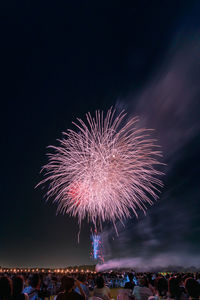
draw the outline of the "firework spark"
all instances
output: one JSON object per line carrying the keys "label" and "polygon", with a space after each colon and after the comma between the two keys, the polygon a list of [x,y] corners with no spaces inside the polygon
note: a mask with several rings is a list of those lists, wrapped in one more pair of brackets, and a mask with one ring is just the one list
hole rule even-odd
{"label": "firework spark", "polygon": [[55,152],[48,155],[49,161],[42,169],[45,173],[45,179],[40,182],[39,185],[48,183],[47,199],[53,197],[58,206],[57,211],[60,213],[67,213],[73,216],[78,216],[79,224],[85,218],[95,226],[105,221],[114,221],[130,217],[132,211],[137,216],[137,209],[141,209],[145,212],[147,203],[151,205],[154,199],[158,198],[158,190],[162,185],[162,181],[158,178],[162,173],[155,167],[160,164],[158,158],[161,154],[154,141],[149,135],[151,131],[143,128],[138,128],[138,118],[134,117],[127,121],[125,119],[126,113],[123,111],[115,117],[115,110],[110,109],[104,117],[104,112],[96,111],[94,118],[90,113],[86,114],[87,123],[78,118],[78,123],[72,123],[76,126],[76,130],[68,130],[68,132],[63,134],[63,139],[59,141],[59,146],[50,146]]}

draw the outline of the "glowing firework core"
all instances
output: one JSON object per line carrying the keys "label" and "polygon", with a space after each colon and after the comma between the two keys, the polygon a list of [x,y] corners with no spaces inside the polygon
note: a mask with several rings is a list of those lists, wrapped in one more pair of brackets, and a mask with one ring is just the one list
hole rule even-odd
{"label": "glowing firework core", "polygon": [[91,253],[94,260],[99,260],[99,262],[104,262],[102,247],[101,237],[97,232],[96,230],[95,230],[91,237],[92,241],[92,253]]}
{"label": "glowing firework core", "polygon": [[98,257],[98,250],[99,252],[98,247],[99,249],[100,236],[99,235],[95,235],[93,238],[93,255],[94,259],[97,259]]}
{"label": "glowing firework core", "polygon": [[94,119],[90,113],[86,114],[87,124],[78,118],[79,124],[73,124],[77,127],[77,131],[69,130],[65,134],[58,147],[50,146],[56,152],[52,154],[48,154],[49,158],[49,163],[42,168],[46,173],[46,177],[41,183],[49,182],[47,198],[54,197],[54,201],[58,203],[58,212],[68,213],[79,218],[79,223],[83,219],[87,217],[88,221],[92,221],[96,227],[97,221],[101,222],[106,220],[115,222],[117,219],[121,220],[130,216],[132,210],[137,215],[136,209],[139,208],[145,211],[146,207],[145,203],[152,204],[152,200],[157,198],[157,187],[162,186],[162,182],[156,177],[162,173],[153,167],[159,164],[157,157],[162,155],[157,149],[154,141],[149,136],[149,130],[137,128],[138,118],[132,118],[125,123],[125,113],[121,112],[115,119],[114,116],[115,112],[110,109],[104,118],[103,112],[97,111]]}

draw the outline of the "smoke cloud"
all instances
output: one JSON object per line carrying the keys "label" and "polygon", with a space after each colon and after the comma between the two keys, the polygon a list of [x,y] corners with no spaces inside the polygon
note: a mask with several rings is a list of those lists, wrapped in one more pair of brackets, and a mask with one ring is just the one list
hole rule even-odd
{"label": "smoke cloud", "polygon": [[161,145],[166,165],[165,171],[166,175],[164,179],[165,186],[159,200],[154,206],[149,208],[146,216],[139,214],[138,219],[134,218],[125,222],[125,228],[121,224],[117,224],[119,236],[107,226],[102,234],[106,264],[97,266],[98,270],[103,270],[120,267],[130,267],[142,270],[150,269],[160,266],[176,265],[183,266],[200,266],[199,248],[200,244],[200,205],[199,201],[200,195],[199,183],[200,161],[199,157],[200,145],[200,62],[199,58],[200,48],[199,36],[200,28],[199,24],[196,29],[179,31],[174,38],[166,56],[160,65],[159,69],[155,70],[154,75],[144,88],[136,94],[128,96],[127,99],[119,100],[116,105],[117,109],[125,108],[132,115],[139,115],[141,126],[155,129],[154,135]]}

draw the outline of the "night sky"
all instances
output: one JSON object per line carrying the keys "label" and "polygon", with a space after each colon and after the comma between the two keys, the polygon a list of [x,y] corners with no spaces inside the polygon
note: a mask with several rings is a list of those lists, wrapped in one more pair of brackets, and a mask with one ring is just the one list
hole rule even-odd
{"label": "night sky", "polygon": [[47,161],[47,146],[56,142],[68,128],[73,128],[71,123],[77,117],[83,118],[86,112],[98,109],[108,110],[110,106],[127,109],[130,115],[140,115],[141,124],[155,129],[155,135],[161,145],[166,165],[164,181],[165,185],[161,195],[161,200],[148,210],[146,219],[142,216],[127,223],[127,230],[118,230],[121,234],[118,239],[106,223],[104,234],[106,258],[111,259],[115,257],[154,257],[164,253],[176,257],[183,249],[184,264],[188,256],[196,257],[200,246],[200,194],[199,183],[200,161],[199,157],[200,145],[200,21],[200,6],[198,1],[28,1],[11,1],[1,1],[0,7],[1,15],[1,175],[0,187],[1,197],[0,222],[0,266],[37,266],[62,267],[69,265],[93,263],[90,258],[90,226],[84,222],[78,244],[77,237],[79,230],[77,220],[68,216],[56,215],[56,207],[44,201],[44,190],[34,188],[41,179],[40,169]]}

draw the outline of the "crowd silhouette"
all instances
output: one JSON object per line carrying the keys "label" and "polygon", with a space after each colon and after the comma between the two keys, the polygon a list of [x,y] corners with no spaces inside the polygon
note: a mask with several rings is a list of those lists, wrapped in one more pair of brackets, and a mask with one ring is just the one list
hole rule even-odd
{"label": "crowd silhouette", "polygon": [[124,272],[112,272],[107,273],[85,272],[79,272],[67,274],[47,273],[34,272],[34,273],[25,272],[19,273],[6,272],[1,274],[0,279],[0,300],[43,300],[47,299],[64,300],[108,300],[112,299],[112,290],[115,290],[117,300],[159,300],[163,299],[176,300],[193,300],[200,299],[200,273],[137,273],[133,271],[128,273]]}

